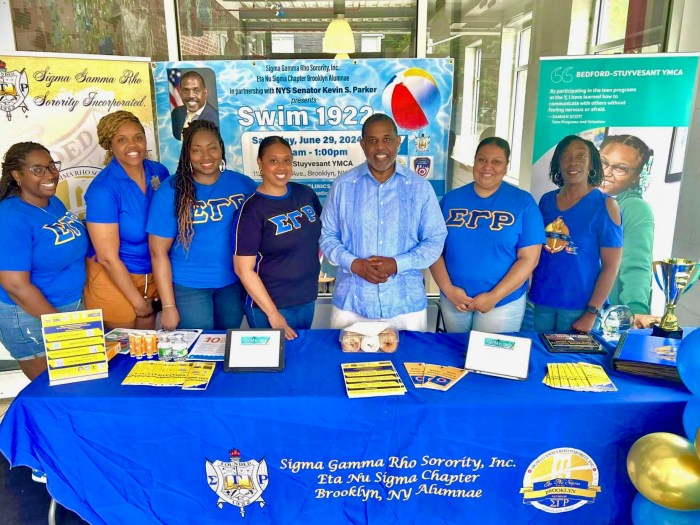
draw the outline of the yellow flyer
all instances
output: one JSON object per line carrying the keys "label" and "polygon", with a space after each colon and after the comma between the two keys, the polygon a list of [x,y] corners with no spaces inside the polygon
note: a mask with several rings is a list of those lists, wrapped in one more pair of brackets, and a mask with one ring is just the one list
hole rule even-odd
{"label": "yellow flyer", "polygon": [[47,314],[41,316],[50,386],[107,377],[108,373],[107,358],[105,347],[103,322],[101,309],[72,312]]}

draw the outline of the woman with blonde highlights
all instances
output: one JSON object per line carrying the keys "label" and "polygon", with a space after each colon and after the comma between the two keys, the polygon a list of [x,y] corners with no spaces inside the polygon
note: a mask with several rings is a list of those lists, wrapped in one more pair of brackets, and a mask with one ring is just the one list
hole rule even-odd
{"label": "woman with blonde highlights", "polygon": [[87,278],[84,294],[86,308],[102,308],[106,329],[121,327],[147,329],[156,328],[152,302],[157,295],[152,273],[147,234],[145,229],[151,201],[162,180],[169,176],[167,169],[160,163],[147,159],[147,145],[144,127],[136,116],[126,111],[117,111],[103,117],[98,124],[97,129],[99,143],[107,152],[104,168],[91,183],[85,196],[87,205],[86,222],[92,245],[87,262]]}

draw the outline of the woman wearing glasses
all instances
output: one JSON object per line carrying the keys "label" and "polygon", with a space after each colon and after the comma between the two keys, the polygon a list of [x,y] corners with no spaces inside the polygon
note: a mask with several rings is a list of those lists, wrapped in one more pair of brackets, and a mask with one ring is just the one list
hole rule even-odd
{"label": "woman wearing glasses", "polygon": [[87,233],[79,219],[71,213],[55,195],[59,178],[60,162],[54,162],[48,150],[42,145],[31,142],[22,142],[10,147],[4,158],[0,180],[0,302],[0,339],[30,381],[47,369],[40,317],[43,314],[81,310],[81,298],[85,275],[85,257],[88,247]]}
{"label": "woman wearing glasses", "polygon": [[649,314],[652,288],[652,255],[654,236],[654,220],[651,207],[642,196],[649,183],[649,175],[653,158],[653,151],[640,139],[632,135],[625,134],[606,137],[599,148],[604,177],[601,191],[616,199],[623,217],[623,229],[624,249],[619,274],[613,285],[609,299],[611,304],[626,304],[634,314]]}
{"label": "woman wearing glasses", "polygon": [[98,124],[97,130],[99,145],[106,150],[106,166],[91,183],[85,196],[87,206],[86,221],[92,245],[87,261],[87,278],[84,294],[86,308],[102,308],[105,327],[111,329],[116,327],[146,329],[154,329],[156,318],[151,304],[157,293],[151,266],[146,225],[150,203],[162,180],[168,177],[168,171],[162,164],[148,159],[145,130],[137,117],[128,111],[117,111],[103,117]]}
{"label": "woman wearing glasses", "polygon": [[530,298],[534,305],[534,328],[535,332],[566,331],[590,332],[596,322],[600,309],[605,305],[620,264],[622,248],[622,232],[620,211],[616,202],[597,189],[603,176],[599,153],[590,141],[571,134],[557,144],[550,166],[550,178],[560,189],[542,195],[539,205],[544,220],[546,240],[538,265],[533,274]]}

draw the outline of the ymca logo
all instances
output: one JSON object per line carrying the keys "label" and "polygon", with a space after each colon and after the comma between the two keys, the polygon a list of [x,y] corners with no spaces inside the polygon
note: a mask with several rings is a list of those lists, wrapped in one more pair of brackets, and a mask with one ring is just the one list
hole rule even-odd
{"label": "ymca logo", "polygon": [[230,462],[224,462],[217,460],[213,462],[206,460],[206,472],[208,485],[219,497],[217,505],[221,510],[225,502],[240,508],[241,517],[245,517],[245,507],[257,501],[262,509],[266,503],[261,496],[268,484],[268,472],[267,465],[264,459],[258,461],[254,460],[242,461],[239,449],[234,449],[229,452]]}

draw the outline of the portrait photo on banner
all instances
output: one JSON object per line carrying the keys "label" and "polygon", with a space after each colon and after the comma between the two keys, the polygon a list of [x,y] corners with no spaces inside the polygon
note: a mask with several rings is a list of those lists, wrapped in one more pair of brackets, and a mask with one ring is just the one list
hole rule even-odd
{"label": "portrait photo on banner", "polygon": [[211,68],[171,68],[167,70],[169,97],[171,108],[171,116],[172,134],[175,139],[182,140],[183,129],[187,127],[193,120],[209,120],[219,126],[218,93],[215,73]]}

